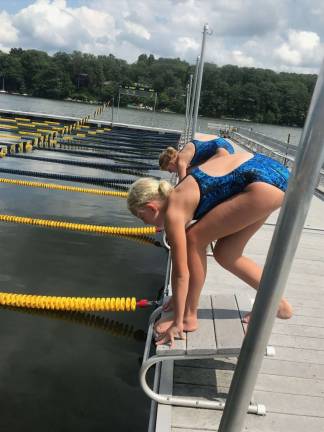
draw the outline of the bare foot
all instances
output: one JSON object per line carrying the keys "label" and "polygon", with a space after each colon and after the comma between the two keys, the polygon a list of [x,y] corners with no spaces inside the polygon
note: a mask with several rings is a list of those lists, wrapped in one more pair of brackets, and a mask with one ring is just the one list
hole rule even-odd
{"label": "bare foot", "polygon": [[293,310],[291,305],[290,304],[287,300],[283,298],[280,303],[279,306],[278,312],[277,313],[277,317],[281,319],[289,319],[291,318],[293,314]]}
{"label": "bare foot", "polygon": [[[290,305],[286,299],[282,299],[279,305],[279,308],[277,313],[277,317],[281,319],[289,319],[291,318],[293,314],[293,310],[291,305]],[[250,320],[251,316],[251,312],[247,314],[246,314],[243,319],[243,323],[244,323],[248,324]]]}
{"label": "bare foot", "polygon": [[[173,314],[168,314],[168,315],[162,318],[158,321],[157,322],[154,327],[156,333],[161,334],[165,332],[173,323]],[[186,317],[183,322],[183,331],[190,332],[195,331],[198,327],[198,321],[196,316],[191,316],[193,317]]]}

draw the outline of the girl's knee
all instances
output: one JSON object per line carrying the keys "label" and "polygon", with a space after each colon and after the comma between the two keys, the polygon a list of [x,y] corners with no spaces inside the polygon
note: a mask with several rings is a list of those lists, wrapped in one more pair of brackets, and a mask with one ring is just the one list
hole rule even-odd
{"label": "girl's knee", "polygon": [[186,235],[188,248],[189,247],[201,248],[205,248],[208,246],[204,244],[201,237],[195,230],[191,229],[192,230],[188,230]]}
{"label": "girl's knee", "polygon": [[224,268],[229,271],[233,268],[235,260],[234,259],[229,253],[229,251],[221,247],[217,247],[217,245],[216,245],[213,251],[213,253],[214,257],[218,264],[222,266]]}

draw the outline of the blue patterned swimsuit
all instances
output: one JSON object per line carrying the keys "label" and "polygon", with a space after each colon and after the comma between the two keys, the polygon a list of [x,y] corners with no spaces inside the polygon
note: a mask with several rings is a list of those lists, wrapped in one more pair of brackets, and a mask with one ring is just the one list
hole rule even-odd
{"label": "blue patterned swimsuit", "polygon": [[203,141],[193,140],[192,142],[195,147],[195,153],[190,163],[190,167],[199,165],[203,163],[216,154],[218,149],[223,148],[229,152],[230,154],[234,154],[234,149],[228,141],[223,138],[218,138],[208,141]]}
{"label": "blue patterned swimsuit", "polygon": [[262,154],[255,154],[252,158],[244,162],[238,167],[229,173],[223,176],[211,176],[201,171],[199,167],[192,168],[190,174],[196,181],[200,190],[200,200],[194,215],[194,219],[201,219],[205,214],[218,205],[234,195],[238,194],[244,190],[248,185],[254,182],[263,182],[274,186],[286,192],[289,175],[288,169],[278,162]]}

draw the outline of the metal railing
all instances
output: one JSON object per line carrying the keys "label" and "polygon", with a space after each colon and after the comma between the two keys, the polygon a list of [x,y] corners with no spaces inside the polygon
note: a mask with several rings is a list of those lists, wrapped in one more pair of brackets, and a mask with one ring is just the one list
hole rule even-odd
{"label": "metal railing", "polygon": [[[240,128],[236,128],[228,131],[232,140],[236,142],[243,147],[250,151],[254,153],[258,152],[266,155],[284,164],[288,169],[292,169],[294,165],[295,161],[295,156],[298,150],[298,147],[290,145],[289,148],[293,146],[293,152],[288,152],[285,148],[284,143],[261,134],[254,133],[253,137],[260,135],[264,136],[264,141],[268,144],[262,143],[262,142],[251,137],[251,135],[245,135],[247,129]],[[324,196],[324,169],[321,169],[319,177],[319,181],[316,188],[316,192]],[[274,147],[277,142],[277,149]],[[279,150],[279,143],[281,148]]]}

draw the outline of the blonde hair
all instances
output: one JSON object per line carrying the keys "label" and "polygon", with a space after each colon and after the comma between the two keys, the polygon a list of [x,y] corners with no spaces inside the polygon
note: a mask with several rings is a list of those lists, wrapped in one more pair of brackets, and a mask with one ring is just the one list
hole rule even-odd
{"label": "blonde hair", "polygon": [[166,171],[170,162],[170,161],[174,160],[178,154],[178,152],[175,148],[171,147],[167,147],[167,149],[162,152],[159,157],[159,164],[161,169]]}
{"label": "blonde hair", "polygon": [[133,183],[130,187],[128,194],[127,201],[128,209],[136,216],[139,209],[151,201],[155,199],[163,200],[168,197],[173,188],[169,182],[165,180],[157,180],[153,178],[141,178]]}

